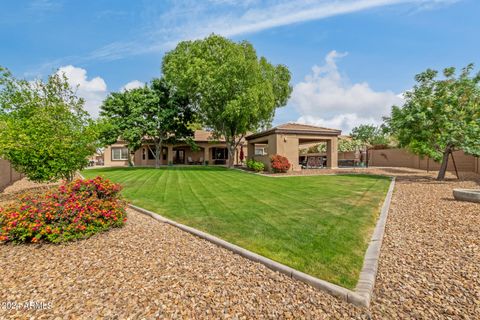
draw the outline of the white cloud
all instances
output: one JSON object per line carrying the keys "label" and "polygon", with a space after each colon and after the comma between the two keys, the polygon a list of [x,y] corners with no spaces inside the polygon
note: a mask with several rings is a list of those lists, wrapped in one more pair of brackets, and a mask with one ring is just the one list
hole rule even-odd
{"label": "white cloud", "polygon": [[137,88],[141,88],[142,87],[146,84],[142,82],[137,80],[134,80],[129,82],[123,86],[122,86],[120,90],[123,91],[129,90]]}
{"label": "white cloud", "polygon": [[351,84],[347,77],[341,75],[336,64],[336,60],[347,55],[332,50],[326,57],[324,66],[314,66],[311,74],[306,76],[303,81],[295,85],[292,94],[291,102],[300,115],[299,122],[312,124],[341,129],[347,134],[354,127],[363,123],[377,124],[381,123],[382,116],[388,116],[391,105],[403,103],[400,95],[390,91],[375,91],[365,82]]}
{"label": "white cloud", "polygon": [[75,67],[70,65],[60,67],[57,73],[60,74],[64,74],[68,78],[68,82],[72,88],[76,89],[77,96],[82,97],[85,101],[85,108],[93,117],[97,117],[99,113],[99,108],[107,94],[107,86],[104,80],[100,77],[96,77],[89,80],[88,81],[87,72],[84,68]]}
{"label": "white cloud", "polygon": [[188,0],[170,1],[171,6],[165,11],[158,14],[156,7],[149,7],[145,9],[144,19],[145,23],[139,32],[142,35],[134,39],[114,42],[94,50],[86,59],[96,59],[111,60],[120,59],[124,57],[152,52],[160,52],[172,49],[179,41],[202,38],[212,33],[218,34],[229,37],[256,32],[282,26],[362,11],[375,8],[405,4],[409,4],[413,8],[431,8],[454,3],[459,0],[311,0],[269,0],[265,1],[253,0],[240,1],[226,0],[212,0],[203,2]]}

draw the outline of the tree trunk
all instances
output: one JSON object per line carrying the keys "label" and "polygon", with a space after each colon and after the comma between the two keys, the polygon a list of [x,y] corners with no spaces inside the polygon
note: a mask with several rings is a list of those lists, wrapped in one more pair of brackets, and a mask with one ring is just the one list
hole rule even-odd
{"label": "tree trunk", "polygon": [[228,158],[228,164],[227,164],[229,168],[232,168],[234,166],[234,162],[235,152],[236,147],[234,142],[227,142],[227,148],[229,153]]}
{"label": "tree trunk", "polygon": [[449,156],[451,151],[451,147],[449,146],[447,146],[443,154],[443,157],[441,165],[437,178],[438,181],[440,181],[444,180],[448,165]]}
{"label": "tree trunk", "polygon": [[131,153],[131,149],[129,148],[127,148],[128,156],[128,165],[129,167],[133,167],[134,165],[132,159]]}
{"label": "tree trunk", "polygon": [[162,142],[161,140],[155,143],[155,168],[160,168],[160,159],[162,146]]}

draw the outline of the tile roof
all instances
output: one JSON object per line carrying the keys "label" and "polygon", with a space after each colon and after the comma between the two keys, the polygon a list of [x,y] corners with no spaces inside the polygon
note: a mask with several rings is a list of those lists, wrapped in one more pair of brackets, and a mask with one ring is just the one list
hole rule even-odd
{"label": "tile roof", "polygon": [[224,141],[226,140],[222,137],[218,138],[219,139],[214,139],[211,131],[203,130],[195,130],[194,135],[194,141],[199,141],[197,142],[204,141]]}
{"label": "tile roof", "polygon": [[316,135],[320,135],[337,136],[341,134],[341,130],[334,129],[316,126],[297,123],[285,123],[264,131],[262,132],[252,134],[246,137],[247,141],[254,138],[266,136],[275,133],[283,133]]}
{"label": "tile roof", "polygon": [[279,129],[296,130],[317,131],[326,132],[324,131],[329,131],[333,133],[336,133],[341,130],[317,126],[310,125],[297,123],[286,123],[280,125],[273,128],[271,129]]}

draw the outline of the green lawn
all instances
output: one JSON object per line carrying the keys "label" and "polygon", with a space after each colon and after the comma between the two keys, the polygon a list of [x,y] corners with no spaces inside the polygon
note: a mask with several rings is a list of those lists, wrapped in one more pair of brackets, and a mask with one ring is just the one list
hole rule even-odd
{"label": "green lawn", "polygon": [[104,176],[124,186],[123,194],[132,203],[179,222],[212,234],[267,257],[322,279],[350,288],[354,288],[363,264],[363,258],[390,181],[385,177],[361,175],[336,175],[271,178],[218,167],[172,167],[159,169],[147,168],[106,168],[83,171],[85,177]]}

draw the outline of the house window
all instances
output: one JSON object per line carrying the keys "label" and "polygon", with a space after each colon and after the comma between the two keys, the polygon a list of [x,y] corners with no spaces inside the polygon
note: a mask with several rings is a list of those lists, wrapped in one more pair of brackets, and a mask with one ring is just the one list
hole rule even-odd
{"label": "house window", "polygon": [[[160,158],[160,159],[167,160],[167,154],[168,148],[164,147],[162,147],[162,152]],[[155,160],[155,155],[153,151],[152,151],[153,149],[148,148],[148,160]],[[145,148],[144,150],[144,154],[143,158],[145,161]]]}
{"label": "house window", "polygon": [[228,149],[226,148],[212,148],[212,159],[215,160],[227,160],[228,158]]}
{"label": "house window", "polygon": [[255,147],[255,155],[265,155],[267,154],[266,149],[265,147]]}
{"label": "house window", "polygon": [[115,147],[113,148],[112,149],[112,154],[111,158],[113,161],[122,160],[128,160],[128,148],[122,147]]}
{"label": "house window", "polygon": [[149,148],[148,149],[148,160],[155,160],[155,155],[153,151]]}
{"label": "house window", "polygon": [[167,160],[167,154],[168,148],[164,148],[166,147],[162,148],[162,156],[163,160]]}

